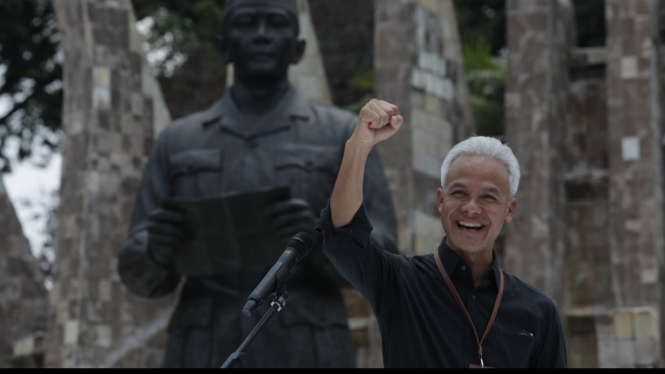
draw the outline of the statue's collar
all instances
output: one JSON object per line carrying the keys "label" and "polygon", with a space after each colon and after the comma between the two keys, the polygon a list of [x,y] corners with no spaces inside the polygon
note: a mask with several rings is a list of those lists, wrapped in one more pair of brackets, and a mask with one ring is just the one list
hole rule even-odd
{"label": "statue's collar", "polygon": [[248,140],[278,132],[287,130],[294,125],[296,121],[309,121],[312,115],[308,100],[298,93],[294,87],[290,85],[289,89],[280,102],[272,111],[260,118],[258,121],[251,123],[244,117],[235,103],[230,94],[225,94],[223,98],[209,110],[209,113],[203,121],[203,126],[209,126],[220,122],[222,130],[242,138]]}

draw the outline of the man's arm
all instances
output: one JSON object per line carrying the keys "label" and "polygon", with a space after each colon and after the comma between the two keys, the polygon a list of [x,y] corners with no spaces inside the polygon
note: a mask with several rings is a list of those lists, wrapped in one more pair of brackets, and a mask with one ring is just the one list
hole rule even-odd
{"label": "man's arm", "polygon": [[399,112],[398,107],[384,101],[373,99],[361,110],[356,128],[351,138],[347,141],[341,166],[332,195],[330,205],[333,228],[338,229],[349,224],[362,204],[363,200],[363,186],[365,169],[370,151],[376,144],[389,138],[397,132],[403,123],[403,119]]}
{"label": "man's arm", "polygon": [[118,270],[122,281],[131,292],[142,297],[156,297],[166,295],[175,289],[180,279],[167,259],[171,256],[161,256],[156,252],[149,249],[150,239],[149,230],[153,227],[153,241],[155,236],[154,231],[155,223],[151,216],[163,214],[160,209],[163,198],[169,195],[168,178],[165,170],[168,156],[163,139],[160,138],[156,143],[144,172],[143,180],[136,199],[131,222],[129,237],[119,254]]}

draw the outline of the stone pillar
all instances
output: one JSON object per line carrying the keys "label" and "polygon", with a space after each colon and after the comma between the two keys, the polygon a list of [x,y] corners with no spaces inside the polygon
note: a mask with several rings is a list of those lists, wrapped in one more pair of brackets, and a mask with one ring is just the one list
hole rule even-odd
{"label": "stone pillar", "polygon": [[507,0],[509,58],[506,82],[506,140],[520,162],[522,176],[517,197],[518,203],[517,212],[512,223],[504,226],[505,242],[502,267],[552,297],[561,310],[563,303],[563,282],[562,275],[565,247],[565,204],[564,175],[566,171],[564,142],[567,123],[568,61],[568,51],[574,39],[574,27],[569,0],[524,1],[518,0]]}
{"label": "stone pillar", "polygon": [[56,234],[54,283],[50,303],[46,367],[160,367],[166,334],[164,328],[171,313],[175,296],[154,300],[142,300],[128,293],[122,285],[117,272],[117,254],[127,236],[135,195],[142,177],[142,172],[157,132],[171,120],[144,56],[141,38],[135,28],[135,17],[129,0],[55,0],[55,7],[62,39],[65,96],[63,125],[64,135],[62,143],[63,165]]}
{"label": "stone pillar", "polygon": [[[454,145],[471,134],[472,122],[467,83],[463,68],[463,60],[454,8],[452,0],[382,0],[376,2],[375,65],[376,97],[398,105],[405,119],[405,124],[398,135],[379,145],[385,169],[393,196],[397,216],[399,245],[400,251],[408,255],[432,253],[437,249],[444,234],[437,208],[436,192],[440,185],[440,170],[444,157]],[[373,356],[381,352],[381,345],[373,347]]]}
{"label": "stone pillar", "polygon": [[0,367],[4,368],[19,367],[39,367],[43,362],[43,351],[32,347],[15,352],[14,348],[17,342],[43,332],[46,328],[47,303],[48,299],[47,292],[44,285],[44,277],[30,249],[29,243],[23,234],[22,228],[10,199],[0,176]]}
{"label": "stone pillar", "polygon": [[618,308],[608,336],[599,338],[599,354],[601,366],[617,367],[654,366],[659,364],[662,334],[658,329],[663,285],[662,273],[664,244],[663,209],[662,95],[661,66],[658,55],[660,2],[652,0],[636,0],[632,1],[606,0],[607,34],[607,78],[609,146],[612,151],[609,158],[609,249],[612,266],[612,292]]}

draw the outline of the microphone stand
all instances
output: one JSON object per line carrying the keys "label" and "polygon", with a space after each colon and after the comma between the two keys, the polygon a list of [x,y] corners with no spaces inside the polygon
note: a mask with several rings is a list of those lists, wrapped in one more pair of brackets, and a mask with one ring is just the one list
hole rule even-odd
{"label": "microphone stand", "polygon": [[228,368],[233,363],[236,367],[242,362],[241,359],[244,351],[252,342],[262,328],[275,314],[283,309],[289,296],[286,290],[286,283],[284,283],[278,290],[269,310],[261,319],[256,326],[239,347],[236,351],[232,353],[220,368]]}

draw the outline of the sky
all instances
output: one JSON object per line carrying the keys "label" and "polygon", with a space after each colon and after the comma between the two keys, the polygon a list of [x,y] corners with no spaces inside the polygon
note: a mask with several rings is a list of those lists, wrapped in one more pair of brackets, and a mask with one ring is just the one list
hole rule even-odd
{"label": "sky", "polygon": [[53,156],[46,168],[35,167],[30,160],[13,164],[13,171],[2,176],[7,192],[13,204],[23,228],[24,234],[30,243],[33,254],[37,256],[40,254],[47,237],[42,231],[46,228],[46,220],[47,206],[54,203],[51,193],[59,189],[62,159],[59,153]]}

